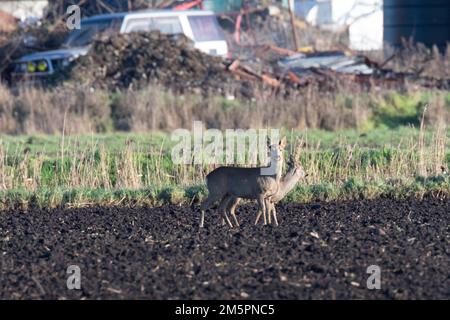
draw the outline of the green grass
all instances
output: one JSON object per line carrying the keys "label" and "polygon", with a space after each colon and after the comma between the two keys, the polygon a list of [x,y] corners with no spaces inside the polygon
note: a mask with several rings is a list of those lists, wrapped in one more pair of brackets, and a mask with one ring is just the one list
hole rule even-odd
{"label": "green grass", "polygon": [[[391,147],[395,148],[400,144],[405,144],[406,141],[412,139],[417,140],[420,131],[415,127],[402,126],[392,129],[383,126],[370,130],[345,129],[335,132],[317,129],[291,132],[285,132],[289,140],[293,137],[306,137],[311,145],[316,145],[320,142],[320,148],[323,149],[338,147],[344,143],[352,145],[357,144],[361,147],[374,148]],[[101,146],[111,153],[119,153],[127,144],[132,143],[132,148],[136,150],[141,150],[158,149],[162,147],[164,151],[169,149],[173,144],[170,139],[170,135],[163,132],[141,133],[120,133],[85,135],[64,136],[64,143],[65,147],[64,149],[67,154],[82,152],[86,150],[98,149]],[[57,135],[21,135],[17,136],[0,134],[0,144],[7,148],[8,154],[16,154],[27,150],[32,154],[37,154],[41,153],[51,157],[61,152],[62,137]],[[428,144],[433,138],[433,131],[429,130],[425,132],[425,140]],[[450,130],[446,130],[446,137],[450,138]],[[446,147],[450,150],[450,139],[448,139]]]}
{"label": "green grass", "polygon": [[[41,188],[35,191],[20,189],[6,190],[0,191],[0,209],[17,208],[64,208],[100,205],[105,206],[158,206],[167,204],[184,205],[198,204],[208,194],[204,184],[185,187],[172,186],[165,188],[122,189],[114,190],[99,188],[94,189],[88,188]],[[369,182],[358,179],[351,178],[343,184],[339,185],[332,183],[323,183],[308,185],[300,184],[284,198],[281,202],[298,202],[305,203],[315,201],[337,201],[361,199],[372,199],[380,197],[387,197],[397,199],[404,199],[412,197],[421,198],[428,196],[437,197],[448,197],[450,193],[450,176],[443,176],[424,178],[416,178],[411,181],[375,181]]]}
{"label": "green grass", "polygon": [[[64,136],[64,142],[65,146],[64,151],[68,153],[77,153],[86,150],[98,149],[101,145],[110,152],[115,153],[120,152],[127,143],[133,143],[133,145],[138,146],[142,149],[147,149],[151,147],[158,147],[171,137],[166,134],[156,132],[149,134],[125,133],[97,134],[89,135]],[[17,136],[0,134],[0,141],[4,146],[8,148],[8,152],[11,154],[24,151],[26,149],[32,154],[42,153],[50,157],[55,155],[61,152],[61,145],[63,140],[62,136],[54,135],[23,135]]]}
{"label": "green grass", "polygon": [[[0,208],[36,206],[43,207],[79,206],[100,204],[105,205],[136,205],[187,204],[199,202],[208,194],[203,179],[214,166],[202,165],[174,165],[170,157],[171,143],[170,135],[165,133],[141,134],[116,133],[88,136],[67,136],[63,139],[59,136],[0,136]],[[420,133],[418,129],[407,127],[392,129],[381,127],[365,132],[354,130],[344,130],[337,132],[314,130],[299,132],[285,132],[290,142],[297,137],[303,137],[306,144],[301,153],[300,160],[309,175],[305,181],[300,182],[284,201],[308,202],[318,200],[336,200],[387,197],[401,198],[411,196],[422,197],[426,195],[450,196],[450,177],[442,172],[441,167],[450,167],[450,131],[423,131],[424,143],[420,144]],[[286,156],[291,151],[288,145]]]}

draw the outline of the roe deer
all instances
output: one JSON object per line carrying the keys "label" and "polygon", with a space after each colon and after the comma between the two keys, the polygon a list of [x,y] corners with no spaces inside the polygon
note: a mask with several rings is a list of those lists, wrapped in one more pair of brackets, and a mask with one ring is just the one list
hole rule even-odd
{"label": "roe deer", "polygon": [[[289,165],[289,169],[285,176],[281,179],[278,191],[275,195],[266,200],[266,213],[269,217],[269,224],[270,220],[271,213],[273,213],[273,217],[275,222],[275,225],[278,226],[277,215],[275,207],[275,204],[282,200],[295,186],[299,180],[304,178],[308,176],[301,165],[298,161],[298,156],[294,156],[295,159],[290,158]],[[261,215],[262,214],[258,214],[256,219],[255,224],[257,224]]]}
{"label": "roe deer", "polygon": [[[284,136],[278,144],[274,144],[270,146],[271,160],[270,167],[243,168],[239,167],[220,167],[212,171],[206,176],[206,180],[208,191],[208,196],[201,206],[201,212],[200,227],[204,226],[204,216],[205,210],[211,208],[216,201],[220,200],[219,211],[227,222],[230,227],[234,227],[227,216],[226,209],[230,198],[235,198],[256,199],[259,207],[257,212],[262,211],[265,223],[266,217],[265,199],[275,194],[278,190],[278,185],[281,178],[283,159],[283,153],[286,143],[286,139]],[[263,171],[271,168],[275,168],[275,174],[264,175]],[[235,221],[238,226],[237,218],[234,216]]]}
{"label": "roe deer", "polygon": [[[292,153],[289,158],[288,165],[288,170],[285,176],[281,178],[278,189],[277,193],[272,196],[265,199],[266,214],[268,218],[269,223],[271,223],[271,213],[273,213],[274,220],[276,225],[278,226],[278,224],[275,207],[274,203],[277,203],[281,200],[293,189],[300,179],[305,178],[307,175],[304,170],[299,161],[300,147],[298,143],[292,156]],[[239,203],[240,199],[236,197],[231,197],[233,198],[229,199],[227,209],[236,221],[235,210]],[[257,224],[261,216],[261,212],[259,212],[256,219],[255,224]]]}

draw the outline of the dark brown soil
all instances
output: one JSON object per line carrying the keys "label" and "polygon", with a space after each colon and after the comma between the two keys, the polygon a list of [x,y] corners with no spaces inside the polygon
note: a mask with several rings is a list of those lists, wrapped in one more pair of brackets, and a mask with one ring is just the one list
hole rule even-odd
{"label": "dark brown soil", "polygon": [[111,90],[132,88],[139,89],[146,88],[149,82],[159,84],[166,88],[178,93],[190,92],[208,94],[226,94],[227,87],[240,87],[244,84],[234,79],[233,75],[227,70],[221,58],[211,56],[194,48],[194,43],[183,35],[170,35],[161,33],[156,30],[148,33],[138,32],[114,35],[105,35],[95,40],[88,54],[80,59],[78,64],[71,71],[71,78],[78,83],[83,83],[90,86]]}
{"label": "dark brown soil", "polygon": [[[254,226],[255,208],[250,204],[239,209],[241,228],[232,230],[220,225],[218,216],[211,214],[206,215],[205,229],[198,229],[199,208],[170,206],[143,209],[107,208],[90,208],[63,210],[8,211],[0,213],[0,299],[65,298],[107,299],[113,298],[186,299],[372,299],[450,299],[449,262],[449,243],[450,201],[436,199],[399,201],[386,199],[337,203],[291,204],[278,206],[280,227]],[[81,290],[68,290],[66,286],[68,265],[78,265],[81,270]],[[378,265],[381,269],[381,290],[369,290],[366,286],[369,265]]]}

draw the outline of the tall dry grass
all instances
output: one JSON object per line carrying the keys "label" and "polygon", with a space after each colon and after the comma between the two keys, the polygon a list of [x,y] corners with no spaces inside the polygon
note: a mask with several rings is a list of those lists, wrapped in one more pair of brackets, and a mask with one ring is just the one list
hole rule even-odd
{"label": "tall dry grass", "polygon": [[74,133],[89,132],[100,132],[106,130],[110,119],[110,110],[107,93],[102,92],[90,93],[89,90],[81,89],[56,88],[50,91],[37,88],[24,87],[19,89],[15,92],[10,91],[6,86],[0,85],[0,132],[10,134],[24,134],[35,133],[60,134],[65,123],[65,131],[70,134]]}
{"label": "tall dry grass", "polygon": [[[77,140],[73,139],[63,142],[61,137],[60,151],[50,156],[44,152],[31,153],[16,145],[0,143],[0,190],[10,190],[19,189],[31,191],[38,191],[44,188],[63,188],[67,190],[75,189],[134,190],[150,187],[160,189],[171,187],[185,187],[203,184],[205,175],[213,169],[216,165],[174,165],[170,157],[170,145],[164,139],[157,145],[145,148],[131,141],[127,141],[119,151],[110,151],[93,139],[91,144],[80,149]],[[364,148],[355,143],[351,144],[343,138],[335,148],[323,148],[320,143],[314,144],[310,143],[307,131],[301,134],[305,143],[301,151],[301,161],[309,177],[304,185],[309,186],[328,184],[335,186],[342,187],[351,179],[377,184],[412,182],[419,176],[424,178],[438,176],[448,172],[446,155],[447,133],[445,126],[441,125],[434,129],[431,139],[425,139],[426,124],[422,121],[418,137],[405,138],[395,147],[387,147],[376,149]],[[288,136],[291,142],[295,141],[299,133],[291,132]]]}
{"label": "tall dry grass", "polygon": [[[211,97],[207,98],[197,95],[176,95],[160,87],[152,85],[143,90],[111,93],[79,87],[58,87],[53,89],[21,88],[14,92],[0,85],[0,132],[8,134],[60,134],[64,130],[66,135],[126,131],[146,132],[155,130],[170,131],[179,128],[190,128],[193,120],[202,120],[209,128],[243,128],[282,127],[288,129],[319,129],[336,130],[347,128],[368,128],[374,125],[374,116],[378,116],[380,110],[395,121],[402,116],[401,112],[413,113],[413,126],[420,122],[421,105],[428,102],[430,111],[425,119],[428,124],[450,121],[449,99],[445,92],[436,90],[404,92],[400,99],[395,91],[378,90],[371,92],[356,89],[350,85],[341,82],[335,92],[323,91],[312,85],[286,97],[260,95],[258,99],[251,101],[228,100],[223,97]],[[406,105],[410,110],[403,110],[403,105],[398,105],[397,100]],[[393,115],[397,111],[400,115]]]}

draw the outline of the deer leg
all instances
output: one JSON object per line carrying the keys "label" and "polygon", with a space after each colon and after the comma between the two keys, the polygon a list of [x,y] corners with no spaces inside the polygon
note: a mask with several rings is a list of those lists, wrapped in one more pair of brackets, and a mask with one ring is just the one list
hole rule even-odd
{"label": "deer leg", "polygon": [[271,218],[273,210],[274,210],[274,206],[272,202],[270,200],[266,200],[266,211],[268,218],[269,224],[272,224]]}
{"label": "deer leg", "polygon": [[[259,221],[259,219],[260,219],[263,212],[261,211],[258,212],[255,222],[255,225],[257,225]],[[269,210],[270,210],[269,204],[270,206],[270,201],[266,200],[265,199],[266,211]]]}
{"label": "deer leg", "polygon": [[267,223],[266,216],[266,212],[265,200],[263,196],[261,195],[257,198],[258,206],[259,204],[258,212],[261,211],[263,215],[264,223],[265,226]]}
{"label": "deer leg", "polygon": [[255,222],[255,225],[257,225],[261,216],[261,212],[258,212]]}
{"label": "deer leg", "polygon": [[267,215],[265,209],[265,204],[263,201],[264,208],[263,206],[262,213],[263,217],[264,225],[267,225]]}
{"label": "deer leg", "polygon": [[209,200],[207,199],[204,203],[203,202],[201,206],[201,210],[200,227],[203,228],[204,226],[204,222],[205,210],[206,210],[210,207],[207,202]]}
{"label": "deer leg", "polygon": [[227,212],[227,207],[228,201],[229,203],[230,196],[225,196],[220,203],[219,208],[219,212],[222,213],[223,216],[225,220],[232,229],[234,227],[229,219],[226,210]]}
{"label": "deer leg", "polygon": [[200,226],[202,229],[204,226],[204,217],[205,211],[203,210],[201,210]]}
{"label": "deer leg", "polygon": [[259,211],[256,218],[255,223],[255,225],[257,225],[259,221],[260,217],[261,219],[262,212]]}
{"label": "deer leg", "polygon": [[212,196],[211,193],[206,200],[202,203],[200,208],[201,210],[200,226],[202,229],[204,225],[204,221],[205,211],[211,208],[214,203],[220,198],[216,196]]}
{"label": "deer leg", "polygon": [[273,202],[271,205],[271,211],[273,212],[273,216],[275,223],[276,226],[278,226],[277,216],[276,207],[275,209],[275,205]]}
{"label": "deer leg", "polygon": [[228,209],[232,216],[237,226],[239,227],[239,223],[235,214],[235,210],[240,200],[240,199],[235,197],[231,197],[228,203]]}
{"label": "deer leg", "polygon": [[[231,212],[230,205],[230,201],[231,203],[232,199],[230,199],[227,204],[227,206],[226,210],[228,210],[228,212]],[[225,224],[225,220],[222,216],[222,226],[226,225]],[[236,221],[237,226],[239,226],[239,222],[238,224],[235,216],[234,218],[235,223]],[[234,217],[234,213],[232,213],[233,215]]]}

